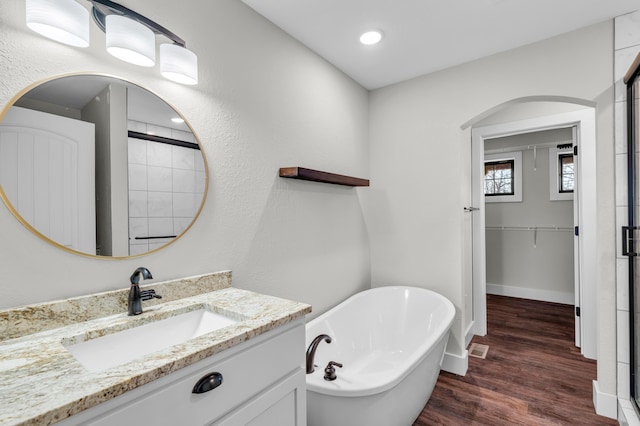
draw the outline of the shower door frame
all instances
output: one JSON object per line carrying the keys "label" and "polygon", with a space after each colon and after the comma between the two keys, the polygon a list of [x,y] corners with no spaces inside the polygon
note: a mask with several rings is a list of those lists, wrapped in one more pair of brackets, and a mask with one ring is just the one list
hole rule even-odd
{"label": "shower door frame", "polygon": [[636,148],[637,127],[636,112],[636,91],[635,84],[640,74],[640,56],[639,54],[623,79],[626,85],[627,105],[626,111],[627,125],[627,139],[628,215],[628,226],[622,227],[622,253],[629,258],[628,290],[629,294],[629,315],[630,391],[631,401],[636,413],[640,416],[640,397],[638,390],[638,349],[636,345],[638,341],[638,329],[636,322],[639,307],[636,301],[638,292],[636,274],[638,270],[636,263],[640,256],[638,251],[636,234],[640,227],[636,222],[638,215],[636,207],[639,201],[636,195],[637,186],[636,179],[637,175]]}

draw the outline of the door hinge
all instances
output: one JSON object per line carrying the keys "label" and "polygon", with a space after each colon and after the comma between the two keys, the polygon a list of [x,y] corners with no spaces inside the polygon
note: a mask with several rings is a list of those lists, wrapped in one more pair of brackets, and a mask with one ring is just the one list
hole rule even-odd
{"label": "door hinge", "polygon": [[573,155],[576,156],[578,155],[578,145],[574,145],[573,150]]}
{"label": "door hinge", "polygon": [[574,234],[575,236],[579,236],[579,226],[575,226],[574,229]]}
{"label": "door hinge", "polygon": [[580,307],[576,306],[575,309],[575,314],[578,318],[579,317],[581,316],[581,312]]}

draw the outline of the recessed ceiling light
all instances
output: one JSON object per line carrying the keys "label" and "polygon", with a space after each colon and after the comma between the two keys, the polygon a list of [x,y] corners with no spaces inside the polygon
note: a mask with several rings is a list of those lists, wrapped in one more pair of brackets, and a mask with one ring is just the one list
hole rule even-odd
{"label": "recessed ceiling light", "polygon": [[360,36],[360,42],[365,45],[372,45],[376,44],[381,41],[383,35],[381,31],[377,30],[371,30],[373,31],[368,31],[364,33]]}
{"label": "recessed ceiling light", "polygon": [[182,118],[178,117],[174,117],[170,119],[172,120],[171,121],[178,124],[183,123],[184,123],[184,120]]}

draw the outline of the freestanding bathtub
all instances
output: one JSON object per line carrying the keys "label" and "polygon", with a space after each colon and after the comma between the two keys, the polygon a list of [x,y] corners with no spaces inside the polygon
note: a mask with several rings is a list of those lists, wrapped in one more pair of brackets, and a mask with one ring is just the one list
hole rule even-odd
{"label": "freestanding bathtub", "polygon": [[[306,346],[317,336],[325,333],[332,338],[332,343],[320,342],[315,353],[315,372],[306,375],[308,426],[410,426],[419,415],[429,399],[438,377],[455,311],[453,304],[440,294],[422,288],[393,286],[377,288],[358,293],[306,324]],[[341,363],[343,368],[335,367],[337,378],[332,382],[324,379],[324,369],[330,361]]]}

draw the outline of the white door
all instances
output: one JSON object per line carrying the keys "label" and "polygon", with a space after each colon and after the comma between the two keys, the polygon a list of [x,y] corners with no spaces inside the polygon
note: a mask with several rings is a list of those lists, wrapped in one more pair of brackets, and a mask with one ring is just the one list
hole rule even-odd
{"label": "white door", "polygon": [[65,247],[87,253],[95,253],[95,167],[94,124],[18,107],[11,107],[0,125],[0,185],[15,212],[29,225],[42,235]]}
{"label": "white door", "polygon": [[[579,197],[580,193],[579,186],[579,179],[575,178],[579,176],[579,166],[578,155],[574,155],[573,161],[574,167],[574,181],[573,204],[574,242],[574,288],[575,308],[574,312],[575,320],[575,345],[580,348],[582,344],[582,337],[581,318],[579,314],[581,303],[580,267],[580,246],[578,238],[579,228]],[[572,140],[575,148],[579,138],[577,125],[572,128]]]}

